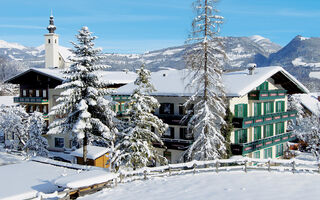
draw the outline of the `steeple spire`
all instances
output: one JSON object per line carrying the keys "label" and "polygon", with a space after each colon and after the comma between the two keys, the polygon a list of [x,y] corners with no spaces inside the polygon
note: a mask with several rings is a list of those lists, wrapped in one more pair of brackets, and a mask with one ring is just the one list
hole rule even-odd
{"label": "steeple spire", "polygon": [[55,29],[56,31],[56,26],[54,24],[54,18],[52,13],[52,9],[51,11],[51,14],[49,22],[49,27],[48,25],[47,29],[49,32],[50,33],[54,33]]}

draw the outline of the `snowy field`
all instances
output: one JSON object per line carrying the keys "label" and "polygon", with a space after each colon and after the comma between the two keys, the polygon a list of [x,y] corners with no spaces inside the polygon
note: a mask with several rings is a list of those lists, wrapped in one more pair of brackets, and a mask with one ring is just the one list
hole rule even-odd
{"label": "snowy field", "polygon": [[164,200],[162,199],[175,200],[227,200],[243,199],[250,200],[256,199],[263,200],[275,200],[279,199],[286,200],[318,200],[320,195],[320,175],[316,174],[294,174],[287,172],[255,172],[251,171],[247,173],[241,172],[237,172],[205,173],[166,177],[164,178],[155,178],[145,181],[138,181],[120,184],[116,188],[110,189],[106,189],[95,194],[83,197],[78,199],[85,200],[94,199],[131,200]]}
{"label": "snowy field", "polygon": [[60,177],[72,174],[76,174],[78,170],[73,170],[60,167],[56,167],[51,165],[30,161],[22,161],[21,163],[15,164],[0,166],[0,192],[0,199],[26,199],[31,198],[36,196],[38,192],[51,193],[59,189],[52,182],[56,179]]}
{"label": "snowy field", "polygon": [[12,155],[4,152],[0,152],[0,166],[5,165],[13,164],[21,162],[24,158],[20,156]]}

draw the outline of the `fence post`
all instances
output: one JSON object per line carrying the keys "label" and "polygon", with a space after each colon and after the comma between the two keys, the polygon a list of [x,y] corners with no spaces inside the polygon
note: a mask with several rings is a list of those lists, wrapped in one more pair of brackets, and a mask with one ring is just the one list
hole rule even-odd
{"label": "fence post", "polygon": [[[115,188],[116,186],[117,188],[118,181],[118,177],[114,179]],[[121,179],[121,173],[120,175],[120,181]]]}
{"label": "fence post", "polygon": [[318,173],[320,173],[320,163],[318,163]]}
{"label": "fence post", "polygon": [[296,168],[295,165],[295,161],[293,159],[292,166],[292,173],[295,173]]}
{"label": "fence post", "polygon": [[120,181],[118,182],[122,183],[123,178],[123,174],[121,172],[120,175]]}
{"label": "fence post", "polygon": [[193,174],[195,174],[197,165],[194,163],[193,166]]}
{"label": "fence post", "polygon": [[271,172],[271,162],[272,161],[268,160],[268,171]]}
{"label": "fence post", "polygon": [[245,160],[244,162],[245,166],[244,164],[244,170],[246,174],[247,172],[247,162],[249,161]]}
{"label": "fence post", "polygon": [[169,176],[171,176],[171,169],[170,164],[168,169],[169,171]]}
{"label": "fence post", "polygon": [[219,164],[220,166],[218,159],[216,162],[216,173],[220,172],[219,171]]}
{"label": "fence post", "polygon": [[144,170],[144,178],[146,181],[147,177],[147,170]]}

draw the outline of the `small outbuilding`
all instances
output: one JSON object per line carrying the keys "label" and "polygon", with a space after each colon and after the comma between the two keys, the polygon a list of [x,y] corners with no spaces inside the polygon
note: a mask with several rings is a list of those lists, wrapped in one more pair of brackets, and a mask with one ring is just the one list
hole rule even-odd
{"label": "small outbuilding", "polygon": [[[87,146],[87,148],[88,153],[87,154],[87,164],[91,166],[94,166],[104,168],[108,168],[110,167],[109,148],[94,146],[90,146],[91,145]],[[72,156],[74,156],[77,164],[84,164],[83,157],[83,148],[79,148],[71,153]]]}

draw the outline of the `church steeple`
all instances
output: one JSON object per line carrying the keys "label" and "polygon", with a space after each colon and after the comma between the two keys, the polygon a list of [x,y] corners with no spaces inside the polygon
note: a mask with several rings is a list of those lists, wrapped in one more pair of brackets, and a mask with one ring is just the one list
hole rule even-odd
{"label": "church steeple", "polygon": [[47,29],[49,32],[50,33],[54,33],[55,29],[56,31],[56,26],[54,24],[54,18],[52,14],[52,10],[51,13],[51,14],[49,22],[49,27],[48,25]]}

